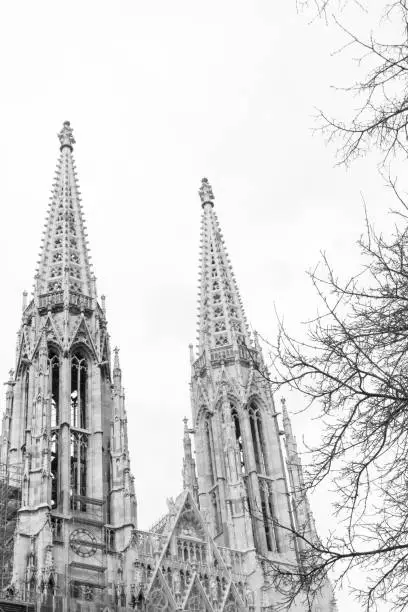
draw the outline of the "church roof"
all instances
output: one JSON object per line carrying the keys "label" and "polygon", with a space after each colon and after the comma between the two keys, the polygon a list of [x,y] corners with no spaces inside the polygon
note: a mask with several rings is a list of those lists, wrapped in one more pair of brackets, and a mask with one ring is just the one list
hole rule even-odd
{"label": "church roof", "polygon": [[200,260],[200,280],[198,334],[198,354],[202,353],[206,347],[210,349],[222,348],[239,344],[250,344],[249,331],[237,284],[228,255],[217,216],[214,209],[214,197],[212,189],[207,179],[203,177],[199,193],[202,205]]}
{"label": "church roof", "polygon": [[72,128],[69,121],[65,121],[58,135],[60,143],[60,153],[47,216],[36,278],[36,286],[35,291],[37,296],[66,290],[76,294],[94,297],[93,275],[91,271],[90,256],[88,252],[87,237],[81,204],[80,193],[73,155],[73,146],[75,142]]}

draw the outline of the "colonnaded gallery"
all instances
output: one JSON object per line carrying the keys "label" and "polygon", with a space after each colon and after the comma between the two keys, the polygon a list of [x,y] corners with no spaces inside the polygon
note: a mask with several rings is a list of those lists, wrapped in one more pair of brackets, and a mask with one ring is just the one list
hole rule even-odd
{"label": "colonnaded gallery", "polygon": [[[75,142],[70,122],[65,122],[59,134],[60,154],[48,212],[32,300],[24,293],[22,320],[18,336],[15,365],[7,381],[0,444],[0,612],[42,610],[96,612],[135,610],[158,611],[280,611],[293,582],[287,577],[301,566],[306,544],[317,540],[313,519],[303,488],[302,469],[285,404],[276,409],[270,388],[260,373],[264,358],[256,338],[251,337],[215,211],[213,191],[207,179],[203,179],[199,193],[202,208],[199,337],[197,354],[191,349],[192,416],[184,431],[183,490],[168,505],[168,513],[148,531],[139,530],[127,432],[127,421],[118,352],[110,349],[103,296],[98,300],[95,278],[92,272],[73,152]],[[309,604],[301,593],[291,605],[293,612],[332,612],[336,607],[330,583],[326,580],[316,599]]]}

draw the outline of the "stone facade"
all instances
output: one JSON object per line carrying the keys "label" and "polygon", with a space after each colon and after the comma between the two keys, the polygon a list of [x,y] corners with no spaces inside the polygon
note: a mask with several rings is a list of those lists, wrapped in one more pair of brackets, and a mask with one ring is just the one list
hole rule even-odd
{"label": "stone facade", "polygon": [[[69,122],[65,122],[59,135],[60,152],[32,300],[24,294],[22,322],[18,337],[15,368],[8,380],[0,450],[0,463],[8,469],[21,469],[21,505],[15,530],[11,579],[4,590],[3,610],[32,605],[38,610],[84,611],[132,610],[245,611],[273,611],[286,594],[279,569],[297,568],[304,543],[292,534],[293,527],[309,539],[317,538],[310,508],[303,492],[302,470],[286,407],[282,406],[283,431],[278,424],[278,415],[269,385],[260,374],[264,362],[257,338],[251,337],[214,208],[214,197],[207,179],[203,179],[200,194],[203,211],[202,223],[199,340],[196,355],[191,348],[192,425],[184,428],[183,492],[174,500],[168,500],[168,513],[148,532],[137,529],[137,508],[130,463],[125,403],[118,349],[111,354],[103,296],[99,300],[91,266],[73,155],[74,136]],[[312,609],[317,612],[334,610],[332,590],[327,582]],[[300,596],[290,609],[300,612],[309,609]]]}

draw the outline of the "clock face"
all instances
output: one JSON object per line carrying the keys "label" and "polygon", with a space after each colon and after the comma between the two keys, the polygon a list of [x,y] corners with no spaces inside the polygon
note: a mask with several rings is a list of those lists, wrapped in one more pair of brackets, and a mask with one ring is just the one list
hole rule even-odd
{"label": "clock face", "polygon": [[96,539],[92,532],[88,530],[80,528],[82,529],[77,529],[71,533],[70,540],[70,546],[73,551],[78,555],[82,557],[90,557],[94,555],[97,549],[96,544]]}

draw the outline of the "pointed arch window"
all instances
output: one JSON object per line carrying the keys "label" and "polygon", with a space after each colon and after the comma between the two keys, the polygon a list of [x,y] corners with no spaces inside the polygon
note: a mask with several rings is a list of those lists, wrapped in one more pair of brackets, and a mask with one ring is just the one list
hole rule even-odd
{"label": "pointed arch window", "polygon": [[56,351],[50,350],[48,357],[49,374],[50,386],[51,408],[51,427],[56,427],[59,423],[59,397],[60,389],[59,391],[60,383],[60,362],[59,357]]}
{"label": "pointed arch window", "polygon": [[77,427],[85,429],[87,424],[87,360],[79,353],[75,353],[71,359],[71,424],[73,427]]}
{"label": "pointed arch window", "polygon": [[50,467],[52,483],[51,484],[51,505],[54,510],[58,506],[58,496],[59,468],[59,457],[58,436],[58,432],[54,431],[51,436],[51,462]]}
{"label": "pointed arch window", "polygon": [[24,396],[24,429],[25,431],[28,427],[28,422],[29,400],[29,395],[30,377],[29,370],[28,367],[24,374],[23,382],[24,388],[23,386],[24,392],[23,390]]}
{"label": "pointed arch window", "polygon": [[235,435],[239,453],[240,461],[241,472],[244,477],[247,473],[246,467],[243,440],[238,412],[232,403],[231,405],[231,415],[234,423]]}
{"label": "pointed arch window", "polygon": [[71,481],[71,508],[82,511],[86,511],[86,505],[81,498],[86,497],[87,493],[87,461],[88,439],[88,434],[76,431],[72,431],[71,434],[70,453]]}
{"label": "pointed arch window", "polygon": [[249,413],[252,441],[255,458],[257,472],[261,474],[266,474],[266,464],[267,466],[266,458],[265,443],[261,413],[258,407],[253,403],[251,403],[248,411]]}

